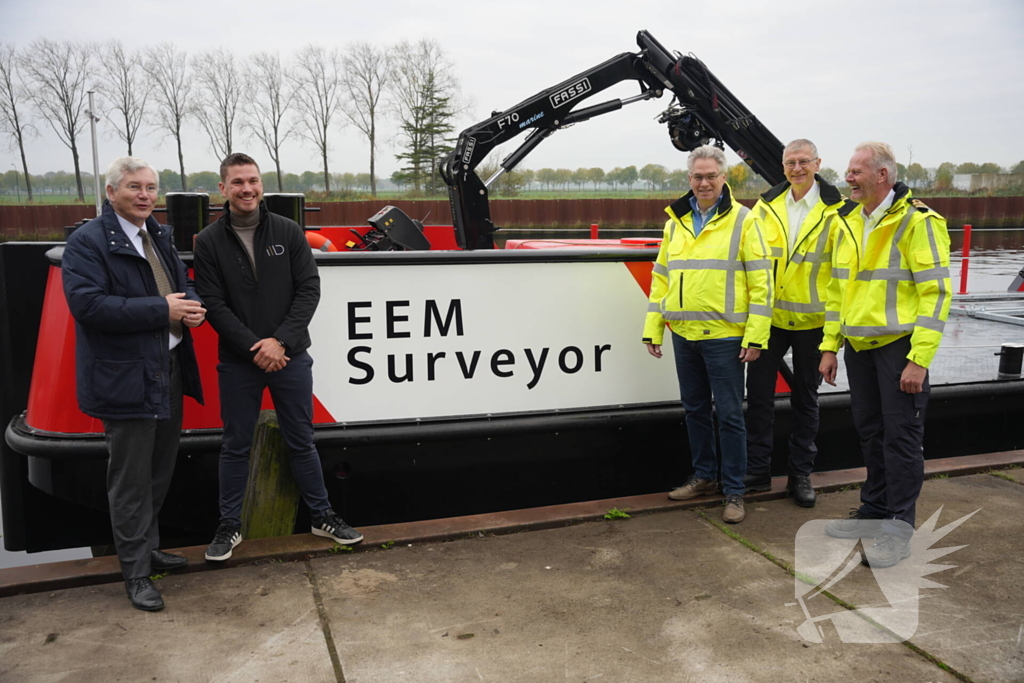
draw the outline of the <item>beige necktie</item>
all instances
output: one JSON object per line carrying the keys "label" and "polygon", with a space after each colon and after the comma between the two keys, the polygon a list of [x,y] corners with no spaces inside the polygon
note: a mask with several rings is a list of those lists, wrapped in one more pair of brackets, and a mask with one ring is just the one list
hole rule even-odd
{"label": "beige necktie", "polygon": [[[150,237],[146,229],[140,229],[139,234],[142,240],[144,252],[153,272],[158,288],[159,294],[164,297],[169,295],[174,292],[171,286],[166,272],[154,248]],[[183,333],[182,324],[181,320],[174,320],[170,322],[170,332],[176,336],[181,337]]]}

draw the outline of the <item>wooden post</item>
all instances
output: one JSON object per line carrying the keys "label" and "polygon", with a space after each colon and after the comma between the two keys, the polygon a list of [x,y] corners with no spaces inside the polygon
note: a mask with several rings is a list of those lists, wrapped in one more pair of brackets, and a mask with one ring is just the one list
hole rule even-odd
{"label": "wooden post", "polygon": [[299,500],[299,491],[291,470],[290,456],[281,434],[275,411],[265,410],[260,413],[255,430],[250,456],[248,481],[244,499],[241,520],[241,532],[244,539],[253,539],[292,535],[294,528]]}

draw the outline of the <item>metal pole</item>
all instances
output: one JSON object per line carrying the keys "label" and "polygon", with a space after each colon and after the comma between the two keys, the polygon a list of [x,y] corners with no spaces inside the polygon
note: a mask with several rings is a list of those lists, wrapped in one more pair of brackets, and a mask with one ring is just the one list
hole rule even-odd
{"label": "metal pole", "polygon": [[101,209],[102,201],[98,154],[98,145],[96,128],[96,124],[100,119],[95,115],[94,98],[94,89],[87,92],[89,99],[89,109],[86,113],[89,115],[92,141],[93,162],[94,176],[94,188],[96,212],[98,218],[101,214]]}
{"label": "metal pole", "polygon": [[17,198],[19,204],[20,202],[20,184],[18,172],[16,167],[12,162],[12,168],[15,173],[16,186]]}

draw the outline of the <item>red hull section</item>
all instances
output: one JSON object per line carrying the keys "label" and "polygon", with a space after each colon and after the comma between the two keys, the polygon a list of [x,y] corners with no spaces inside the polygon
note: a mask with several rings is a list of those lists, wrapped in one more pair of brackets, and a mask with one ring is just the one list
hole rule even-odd
{"label": "red hull section", "polygon": [[[76,397],[75,370],[75,326],[64,296],[60,268],[51,265],[48,277],[25,423],[31,428],[45,432],[65,434],[102,434],[102,422],[79,411]],[[186,396],[183,407],[183,430],[218,429],[222,427],[217,379],[217,335],[208,323],[192,331],[205,398],[205,406]],[[314,422],[318,424],[335,424],[336,420],[314,395]],[[273,404],[268,392],[264,392],[263,409],[273,409]]]}

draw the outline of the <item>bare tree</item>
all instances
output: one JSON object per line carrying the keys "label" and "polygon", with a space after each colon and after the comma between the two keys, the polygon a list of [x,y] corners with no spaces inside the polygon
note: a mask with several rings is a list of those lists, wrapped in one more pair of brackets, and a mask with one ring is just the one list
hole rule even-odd
{"label": "bare tree", "polygon": [[28,169],[24,147],[25,136],[35,132],[34,127],[27,121],[24,103],[27,97],[24,86],[19,77],[15,46],[0,43],[0,132],[9,135],[12,149],[17,144],[20,155],[27,189],[28,201],[33,202],[31,179]]}
{"label": "bare tree", "polygon": [[415,43],[403,42],[394,47],[394,75],[390,82],[391,106],[399,124],[400,135],[406,138],[403,146],[406,151],[396,156],[407,161],[409,165],[403,169],[408,180],[418,192],[422,183],[430,193],[439,186],[437,167],[440,157],[452,148],[448,134],[453,131],[452,123],[455,117],[471,106],[469,102],[462,100],[459,83],[451,64],[438,41],[424,39]]}
{"label": "bare tree", "polygon": [[382,96],[388,87],[392,76],[392,63],[387,50],[367,43],[355,43],[347,48],[344,55],[342,82],[344,92],[347,97],[342,109],[343,116],[367,137],[370,149],[370,163],[369,172],[371,195],[376,196],[375,156],[377,144],[377,115]]}
{"label": "bare tree", "polygon": [[216,158],[223,159],[233,151],[235,121],[239,102],[241,97],[241,83],[233,54],[222,48],[197,55],[192,60],[192,67],[201,96],[194,109],[197,118],[209,137]]}
{"label": "bare tree", "polygon": [[146,79],[143,69],[143,55],[139,52],[127,53],[119,40],[113,40],[103,46],[100,57],[104,72],[101,91],[111,106],[106,113],[111,120],[117,120],[115,130],[119,138],[127,144],[127,153],[130,157],[133,153],[133,143],[144,120],[146,104],[153,85]]}
{"label": "bare tree", "polygon": [[158,127],[174,138],[177,146],[182,191],[187,191],[187,183],[182,150],[182,129],[191,114],[192,81],[185,52],[178,52],[171,43],[163,43],[148,52],[143,66],[153,87],[152,95],[157,104]]}
{"label": "bare tree", "polygon": [[252,65],[256,68],[250,73],[246,89],[252,96],[248,104],[247,115],[243,127],[263,143],[275,165],[279,192],[283,192],[283,181],[280,163],[280,148],[295,130],[285,124],[285,117],[294,104],[294,89],[278,54],[258,53],[252,57]]}
{"label": "bare tree", "polygon": [[341,71],[341,56],[337,49],[328,51],[319,46],[308,45],[297,54],[294,78],[296,93],[295,102],[300,118],[300,135],[314,144],[322,158],[325,193],[330,191],[330,176],[328,167],[329,131],[337,116],[340,105]]}
{"label": "bare tree", "polygon": [[31,82],[29,98],[60,139],[72,152],[79,201],[85,203],[78,149],[78,139],[87,121],[83,115],[87,97],[87,83],[91,58],[90,46],[69,41],[57,42],[43,38],[34,41],[23,55],[19,65]]}

